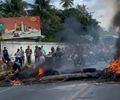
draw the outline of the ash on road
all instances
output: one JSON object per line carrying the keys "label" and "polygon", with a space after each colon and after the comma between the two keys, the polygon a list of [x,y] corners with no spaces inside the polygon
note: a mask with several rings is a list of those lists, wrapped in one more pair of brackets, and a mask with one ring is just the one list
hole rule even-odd
{"label": "ash on road", "polygon": [[20,86],[4,87],[0,87],[0,100],[119,100],[120,96],[119,94],[120,92],[120,85],[116,83],[100,83],[86,82],[88,83],[82,82],[65,82],[61,83],[56,83],[44,84],[34,85]]}

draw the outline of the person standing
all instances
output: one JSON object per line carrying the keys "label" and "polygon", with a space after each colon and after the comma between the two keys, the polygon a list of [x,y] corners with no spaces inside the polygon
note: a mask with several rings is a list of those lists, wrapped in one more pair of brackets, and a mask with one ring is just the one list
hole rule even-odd
{"label": "person standing", "polygon": [[27,60],[28,65],[29,64],[31,64],[31,60],[32,50],[31,50],[29,45],[25,51]]}
{"label": "person standing", "polygon": [[38,57],[37,53],[38,49],[38,46],[35,46],[34,54],[35,58],[35,63],[37,63],[37,59]]}
{"label": "person standing", "polygon": [[42,55],[45,56],[46,54],[45,48],[42,46],[41,47]]}
{"label": "person standing", "polygon": [[55,57],[55,52],[56,52],[54,47],[51,47],[51,53],[50,53],[52,57]]}
{"label": "person standing", "polygon": [[17,49],[17,53],[16,51],[15,56],[16,60],[20,62],[20,63],[22,67],[22,62],[20,49]]}
{"label": "person standing", "polygon": [[37,63],[41,62],[40,61],[40,57],[42,56],[42,52],[40,47],[38,47],[37,52]]}
{"label": "person standing", "polygon": [[24,64],[24,59],[25,61],[24,54],[24,49],[23,51],[22,47],[20,47],[21,58],[22,60],[22,64]]}
{"label": "person standing", "polygon": [[4,63],[8,63],[10,61],[8,51],[6,47],[4,47],[3,54],[3,61]]}

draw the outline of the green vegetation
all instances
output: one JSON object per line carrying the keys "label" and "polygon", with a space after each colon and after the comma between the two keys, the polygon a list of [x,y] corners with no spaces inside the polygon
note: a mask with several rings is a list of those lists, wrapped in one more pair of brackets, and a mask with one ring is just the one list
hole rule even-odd
{"label": "green vegetation", "polygon": [[[11,17],[26,16],[40,16],[41,20],[41,27],[42,35],[45,35],[45,38],[41,40],[44,41],[50,42],[57,41],[58,41],[58,39],[56,35],[56,33],[62,30],[63,30],[64,23],[67,18],[72,15],[76,17],[77,20],[78,18],[79,23],[81,23],[83,31],[82,33],[81,31],[79,35],[84,35],[89,34],[96,40],[98,40],[98,36],[97,29],[99,29],[100,28],[97,21],[94,19],[92,17],[91,13],[88,13],[87,9],[86,11],[86,6],[82,5],[79,5],[75,7],[72,7],[74,3],[73,4],[74,0],[61,0],[60,5],[65,9],[61,10],[54,7],[56,6],[51,5],[50,0],[34,0],[34,3],[32,4],[30,4],[22,0],[2,0],[0,3],[0,16],[3,17]],[[97,31],[86,32],[90,29],[93,30],[95,29]]]}
{"label": "green vegetation", "polygon": [[3,0],[2,2],[1,0],[0,6],[0,10],[1,16],[6,17],[17,17],[15,16],[19,17],[18,16],[26,15],[26,14],[25,10],[26,6],[27,3],[22,1],[23,0]]}
{"label": "green vegetation", "polygon": [[67,9],[73,6],[73,1],[75,0],[61,0],[60,4],[62,4],[62,7],[66,9]]}

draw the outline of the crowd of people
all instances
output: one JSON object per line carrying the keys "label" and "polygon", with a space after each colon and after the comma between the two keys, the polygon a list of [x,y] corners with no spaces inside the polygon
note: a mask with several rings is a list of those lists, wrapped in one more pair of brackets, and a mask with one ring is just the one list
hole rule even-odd
{"label": "crowd of people", "polygon": [[[46,57],[60,57],[60,49],[58,46],[56,49],[53,47],[51,47],[51,51],[47,54],[46,55],[46,51],[44,47],[43,46],[39,47],[40,46],[35,46],[35,48],[33,52],[31,48],[29,47],[31,46],[28,46],[25,51],[24,51],[22,47],[18,48],[15,54],[14,53],[15,59],[13,68],[14,70],[19,69],[21,69],[19,68],[25,64],[25,63],[30,64],[32,63],[32,54],[34,53],[35,60],[35,64],[40,64],[46,62]],[[9,54],[8,50],[5,46],[2,52],[2,59],[4,63],[7,63],[11,60]],[[25,59],[26,57],[26,61]]]}
{"label": "crowd of people", "polygon": [[[15,59],[16,60],[20,60],[18,61],[22,64],[21,65],[25,63],[25,56],[26,54],[26,59],[28,64],[31,64],[32,60],[31,62],[31,56],[33,52],[31,48],[29,47],[31,46],[28,46],[25,51],[24,51],[22,47],[18,48],[15,54],[14,53]],[[41,47],[35,46],[34,54],[35,58],[35,63],[39,62],[41,56],[46,56],[46,52],[44,48],[43,47],[42,45]],[[3,55],[2,56],[3,61],[6,63],[10,61],[9,53],[7,48],[5,46],[2,52]]]}

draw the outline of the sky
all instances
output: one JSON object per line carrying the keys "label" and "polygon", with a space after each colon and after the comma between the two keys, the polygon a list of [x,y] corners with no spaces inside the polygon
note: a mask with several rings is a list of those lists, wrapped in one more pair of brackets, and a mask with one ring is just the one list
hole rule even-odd
{"label": "sky", "polygon": [[[93,18],[97,19],[100,23],[100,26],[104,28],[104,29],[108,29],[109,25],[110,27],[111,22],[113,15],[112,17],[113,13],[111,5],[112,7],[112,4],[108,6],[104,1],[105,0],[74,0],[74,6],[78,5],[78,4],[82,5],[83,4],[87,6],[87,10],[92,13],[93,17]],[[56,8],[61,8],[60,3],[59,5],[60,1],[61,0],[51,0],[51,4],[55,5]],[[33,0],[24,0],[30,3],[32,3],[35,1]]]}

